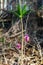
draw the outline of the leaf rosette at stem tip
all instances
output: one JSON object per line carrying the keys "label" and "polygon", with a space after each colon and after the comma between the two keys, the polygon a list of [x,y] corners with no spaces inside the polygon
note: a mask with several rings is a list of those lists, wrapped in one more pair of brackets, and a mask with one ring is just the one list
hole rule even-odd
{"label": "leaf rosette at stem tip", "polygon": [[26,14],[32,12],[32,8],[31,10],[30,6],[28,6],[28,5],[24,3],[25,4],[20,4],[22,5],[18,4],[16,6],[16,10],[14,11],[15,10],[10,10],[9,12],[14,15],[20,18],[24,17]]}
{"label": "leaf rosette at stem tip", "polygon": [[31,11],[32,10],[27,8],[29,7],[25,4],[21,4],[21,7],[20,4],[18,4],[17,7],[17,11],[14,13],[17,13],[20,18],[21,18],[27,14],[25,13],[27,13]]}

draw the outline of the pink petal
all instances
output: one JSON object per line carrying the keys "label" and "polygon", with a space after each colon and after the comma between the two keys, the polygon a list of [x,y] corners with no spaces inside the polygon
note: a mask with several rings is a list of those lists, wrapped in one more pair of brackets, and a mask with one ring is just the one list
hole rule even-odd
{"label": "pink petal", "polygon": [[21,48],[21,45],[19,43],[15,46],[19,49]]}
{"label": "pink petal", "polygon": [[29,41],[29,37],[27,33],[24,37],[25,41],[28,42]]}

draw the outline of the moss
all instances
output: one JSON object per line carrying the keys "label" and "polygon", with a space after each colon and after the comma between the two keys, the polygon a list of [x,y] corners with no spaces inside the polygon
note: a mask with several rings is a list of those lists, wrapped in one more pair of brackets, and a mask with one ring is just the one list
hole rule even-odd
{"label": "moss", "polygon": [[0,37],[0,42],[4,42],[4,37],[2,37],[1,39]]}

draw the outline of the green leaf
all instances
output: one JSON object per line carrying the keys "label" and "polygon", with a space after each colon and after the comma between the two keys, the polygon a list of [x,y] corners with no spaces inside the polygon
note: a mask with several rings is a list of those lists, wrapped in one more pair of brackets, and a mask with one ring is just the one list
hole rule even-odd
{"label": "green leaf", "polygon": [[17,8],[17,12],[20,18],[21,16],[22,18],[22,7],[18,4]]}
{"label": "green leaf", "polygon": [[22,15],[26,14],[27,10],[26,11],[27,6],[25,5],[24,4],[22,11]]}
{"label": "green leaf", "polygon": [[16,11],[20,16],[20,5],[17,5],[17,11]]}

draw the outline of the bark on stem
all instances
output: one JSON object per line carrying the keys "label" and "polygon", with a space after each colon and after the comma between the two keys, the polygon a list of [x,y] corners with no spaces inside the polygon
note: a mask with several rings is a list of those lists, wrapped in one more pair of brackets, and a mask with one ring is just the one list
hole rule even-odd
{"label": "bark on stem", "polygon": [[22,29],[22,42],[21,53],[21,65],[23,65],[23,24],[22,19],[21,17],[21,21]]}

